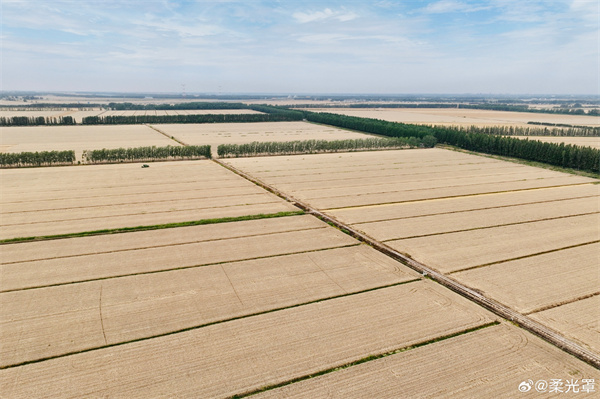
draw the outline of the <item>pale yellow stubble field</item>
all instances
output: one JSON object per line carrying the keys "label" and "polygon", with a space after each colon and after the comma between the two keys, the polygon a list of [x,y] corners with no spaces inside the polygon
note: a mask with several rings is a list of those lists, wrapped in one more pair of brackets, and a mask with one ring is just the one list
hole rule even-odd
{"label": "pale yellow stubble field", "polygon": [[531,127],[541,127],[534,125],[530,125],[526,122],[535,122],[577,125],[595,127],[600,126],[600,117],[588,116],[518,112],[496,111],[469,109],[445,108],[426,108],[422,109],[408,108],[382,108],[378,109],[328,108],[321,109],[312,108],[308,111],[334,113],[353,116],[380,119],[389,121],[416,124],[448,126],[452,125],[465,127],[472,126],[508,126]]}
{"label": "pale yellow stubble field", "polygon": [[75,150],[76,160],[81,160],[83,150],[122,148],[148,146],[158,146],[179,145],[178,143],[144,125],[103,125],[101,126],[35,126],[3,127],[0,131],[0,152],[16,153],[22,152]]}
{"label": "pale yellow stubble field", "polygon": [[360,133],[352,132],[329,126],[325,126],[303,122],[259,122],[253,123],[185,124],[162,124],[153,126],[166,134],[190,145],[211,145],[213,154],[216,155],[218,144],[242,144],[254,142],[275,141],[280,142],[302,140],[338,140],[368,138],[373,136]]}

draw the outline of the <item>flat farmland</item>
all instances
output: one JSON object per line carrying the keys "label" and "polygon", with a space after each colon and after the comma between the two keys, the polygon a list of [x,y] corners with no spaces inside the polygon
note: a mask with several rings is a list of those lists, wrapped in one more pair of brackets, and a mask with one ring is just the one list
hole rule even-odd
{"label": "flat farmland", "polygon": [[383,353],[491,323],[495,317],[464,299],[430,281],[420,281],[327,300],[188,330],[177,333],[50,359],[40,362],[0,370],[0,388],[8,397],[52,397],[111,396],[142,397],[177,396],[223,397],[250,391],[352,362],[373,354]]}
{"label": "flat farmland", "polygon": [[354,139],[372,137],[366,134],[346,131],[338,128],[313,124],[305,122],[258,122],[254,123],[233,123],[189,124],[168,124],[154,125],[157,129],[189,145],[211,145],[215,156],[219,144],[242,144],[254,142],[275,141],[280,142],[285,141],[308,140],[331,140]]}
{"label": "flat farmland", "polygon": [[562,332],[567,336],[577,341],[595,351],[600,353],[600,296],[597,295],[533,314],[530,316],[536,320],[550,326],[556,330]]}
{"label": "flat farmland", "polygon": [[453,108],[425,108],[421,109],[411,108],[395,108],[363,109],[349,108],[345,109],[333,108],[316,109],[312,108],[308,111],[334,113],[352,116],[380,119],[389,121],[416,124],[447,126],[461,126],[465,127],[472,126],[510,126],[533,127],[526,122],[534,122],[577,125],[596,127],[600,126],[600,117],[577,115],[567,115],[520,112],[496,111]]}
{"label": "flat farmland", "polygon": [[600,148],[600,137],[580,137],[546,136],[513,136],[513,137],[521,139],[535,140],[544,142],[553,143],[562,143],[580,146],[585,146],[595,148]]}
{"label": "flat farmland", "polygon": [[178,146],[179,144],[145,125],[119,125],[85,126],[31,126],[3,127],[0,131],[0,151],[14,153],[18,152],[62,150],[75,150],[76,160],[81,160],[81,154],[85,150],[121,148],[147,146],[162,146],[173,145]]}
{"label": "flat farmland", "polygon": [[298,210],[291,205],[210,161],[153,162],[149,168],[141,168],[141,164],[92,165],[76,167],[49,168],[6,169],[0,171],[2,190],[0,213],[3,222],[0,231],[0,239],[71,233],[104,229],[192,221],[204,219],[272,213]]}
{"label": "flat farmland", "polygon": [[[577,301],[599,292],[600,278],[597,271],[600,236],[600,187],[597,179],[582,177],[442,149],[390,151],[379,153],[329,154],[284,157],[277,163],[271,158],[233,159],[227,162],[266,183],[326,213],[426,265],[447,275],[524,314]],[[596,332],[586,335],[586,339],[600,339],[600,333]]]}
{"label": "flat farmland", "polygon": [[[592,367],[580,364],[568,355],[538,338],[511,325],[501,324],[419,348],[389,356],[259,394],[256,398],[328,398],[332,397],[359,398],[405,397],[432,398],[450,397],[455,398],[513,398],[519,395],[518,386],[523,381],[549,380],[549,374],[562,381],[587,378],[599,379],[600,372]],[[533,389],[524,395],[536,398],[546,398],[550,394]],[[511,366],[517,364],[522,372],[516,372]],[[578,394],[562,393],[566,396],[574,397]],[[582,390],[578,395],[586,395]]]}

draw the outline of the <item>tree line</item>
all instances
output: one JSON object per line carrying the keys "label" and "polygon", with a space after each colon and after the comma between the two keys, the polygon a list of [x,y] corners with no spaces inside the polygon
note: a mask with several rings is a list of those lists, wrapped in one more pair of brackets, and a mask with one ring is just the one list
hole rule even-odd
{"label": "tree line", "polygon": [[0,117],[0,126],[30,126],[53,125],[75,125],[76,123],[75,119],[71,116],[51,117],[38,116],[34,117],[20,116],[15,116],[13,117]]}
{"label": "tree line", "polygon": [[428,139],[420,140],[415,137],[403,138],[373,138],[359,139],[337,140],[330,141],[324,140],[312,140],[281,142],[255,142],[244,144],[222,144],[218,146],[217,151],[219,157],[240,157],[270,155],[282,155],[305,154],[323,153],[332,152],[346,152],[370,150],[397,149],[403,148],[432,147],[435,145],[435,139],[430,135]]}
{"label": "tree line", "polygon": [[572,127],[560,128],[554,128],[550,129],[546,128],[534,128],[518,126],[490,126],[482,127],[474,126],[464,127],[452,126],[453,129],[462,130],[473,133],[478,133],[509,136],[546,136],[569,137],[596,137],[600,136],[600,128],[596,127],[580,126],[576,126],[568,125]]}
{"label": "tree line", "polygon": [[600,149],[578,146],[527,140],[472,131],[472,132],[450,127],[440,127],[411,125],[400,123],[328,113],[316,113],[305,111],[305,118],[310,121],[360,131],[394,137],[408,137],[413,136],[421,139],[428,135],[434,136],[438,142],[469,150],[490,154],[500,155],[545,163],[552,165],[576,169],[594,173],[600,173]]}
{"label": "tree line", "polygon": [[64,165],[72,165],[75,161],[75,153],[72,149],[65,151],[51,151],[31,152],[9,153],[0,153],[0,166],[4,168],[11,167],[49,166]]}
{"label": "tree line", "polygon": [[202,146],[171,146],[161,147],[151,146],[131,148],[103,149],[98,150],[84,151],[83,156],[83,163],[111,163],[141,161],[147,161],[170,160],[211,158],[211,145],[204,145]]}

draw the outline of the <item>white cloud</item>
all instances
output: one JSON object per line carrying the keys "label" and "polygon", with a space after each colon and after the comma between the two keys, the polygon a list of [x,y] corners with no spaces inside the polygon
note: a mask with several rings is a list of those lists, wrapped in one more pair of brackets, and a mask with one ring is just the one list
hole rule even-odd
{"label": "white cloud", "polygon": [[300,23],[307,23],[311,22],[328,20],[333,19],[344,22],[356,19],[358,16],[356,13],[344,11],[334,11],[329,8],[327,8],[322,11],[317,11],[305,13],[306,12],[295,12],[292,16]]}

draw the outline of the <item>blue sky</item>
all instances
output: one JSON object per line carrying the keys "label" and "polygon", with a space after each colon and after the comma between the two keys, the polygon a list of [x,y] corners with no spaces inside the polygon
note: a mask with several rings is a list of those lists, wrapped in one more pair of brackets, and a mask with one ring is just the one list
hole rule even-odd
{"label": "blue sky", "polygon": [[599,94],[599,2],[595,0],[490,0],[483,1],[451,0],[427,1],[289,0],[273,1],[251,0],[176,1],[162,0],[81,0],[77,1],[1,0],[2,90],[157,92],[181,92],[183,83],[188,93],[380,93],[384,94],[431,93],[562,94]]}

